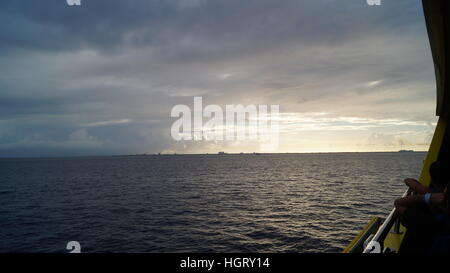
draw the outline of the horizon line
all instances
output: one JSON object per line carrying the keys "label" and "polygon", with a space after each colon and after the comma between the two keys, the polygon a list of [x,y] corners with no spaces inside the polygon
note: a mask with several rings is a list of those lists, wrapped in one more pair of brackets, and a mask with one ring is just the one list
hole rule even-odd
{"label": "horizon line", "polygon": [[4,157],[0,156],[0,160],[11,159],[41,159],[64,158],[74,158],[97,157],[113,157],[152,156],[172,156],[177,155],[181,156],[196,155],[218,155],[222,156],[227,155],[265,155],[288,154],[331,154],[354,153],[401,153],[401,151],[406,151],[406,153],[425,153],[429,151],[415,150],[398,150],[394,151],[390,150],[388,151],[344,151],[338,152],[334,151],[328,152],[270,152],[266,153],[262,152],[225,152],[221,154],[222,151],[213,153],[153,153],[131,154],[113,154],[105,155],[86,155],[46,156],[20,156]]}

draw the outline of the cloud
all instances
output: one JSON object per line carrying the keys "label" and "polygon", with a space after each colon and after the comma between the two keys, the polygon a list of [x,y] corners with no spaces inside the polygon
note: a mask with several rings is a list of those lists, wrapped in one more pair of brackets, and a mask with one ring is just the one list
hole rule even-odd
{"label": "cloud", "polygon": [[401,132],[391,133],[372,133],[366,141],[365,145],[375,147],[382,147],[394,149],[398,147],[415,147],[422,146],[422,150],[426,149],[429,144],[427,137],[426,132],[406,131]]}
{"label": "cloud", "polygon": [[91,127],[102,126],[118,124],[122,124],[131,122],[131,120],[129,119],[121,119],[119,120],[115,120],[103,121],[93,122],[86,125],[86,126]]}
{"label": "cloud", "polygon": [[[174,143],[170,137],[170,110],[177,104],[192,105],[193,96],[203,95],[205,104],[279,104],[282,112],[300,120],[288,123],[282,130],[287,134],[286,149],[301,151],[320,134],[335,133],[328,141],[345,142],[348,137],[343,131],[352,132],[365,139],[372,133],[384,132],[433,130],[421,124],[434,123],[435,91],[433,66],[420,3],[407,0],[385,1],[380,7],[370,7],[362,0],[337,1],[331,0],[280,1],[266,0],[191,0],[129,1],[85,0],[81,7],[71,8],[62,0],[37,1],[27,0],[8,0],[0,2],[0,156],[32,153],[52,155],[78,153],[107,154],[170,151],[224,150],[228,144]],[[97,144],[82,148],[82,144],[67,149],[73,132],[86,132],[85,140]],[[29,136],[49,140],[32,152],[24,142]],[[326,117],[309,116],[319,112],[328,113]],[[301,144],[292,140],[295,136],[303,138]]]}

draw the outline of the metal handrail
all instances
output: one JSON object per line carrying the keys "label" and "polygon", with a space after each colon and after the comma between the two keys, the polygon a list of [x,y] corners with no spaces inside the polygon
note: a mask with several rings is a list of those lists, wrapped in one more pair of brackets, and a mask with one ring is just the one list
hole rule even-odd
{"label": "metal handrail", "polygon": [[[383,242],[392,227],[397,220],[398,222],[398,217],[396,211],[396,209],[394,208],[380,227],[372,239],[364,250],[363,253],[373,253],[374,247],[377,243],[380,247],[380,251],[384,250],[383,249]],[[408,195],[408,190],[406,190],[402,197],[404,197]]]}

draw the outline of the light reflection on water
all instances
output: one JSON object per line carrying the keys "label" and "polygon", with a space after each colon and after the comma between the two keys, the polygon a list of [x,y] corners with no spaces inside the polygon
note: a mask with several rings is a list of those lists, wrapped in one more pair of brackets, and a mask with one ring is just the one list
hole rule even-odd
{"label": "light reflection on water", "polygon": [[402,178],[418,176],[425,153],[342,153],[335,154],[209,155],[146,156],[48,159],[22,159],[0,160],[0,216],[2,224],[0,231],[0,252],[66,252],[65,245],[68,241],[80,241],[83,252],[339,252],[347,245],[372,216],[385,216],[392,207],[392,201],[406,190]]}

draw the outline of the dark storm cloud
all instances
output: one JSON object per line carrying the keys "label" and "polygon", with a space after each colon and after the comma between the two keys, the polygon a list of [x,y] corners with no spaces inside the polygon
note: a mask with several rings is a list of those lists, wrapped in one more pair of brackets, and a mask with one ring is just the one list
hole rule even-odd
{"label": "dark storm cloud", "polygon": [[82,7],[69,7],[64,0],[7,0],[0,3],[0,155],[26,154],[27,149],[35,154],[51,150],[53,154],[71,154],[79,148],[80,153],[112,153],[157,152],[169,148],[170,109],[178,103],[191,104],[193,95],[202,95],[208,104],[242,103],[246,104],[277,103],[288,112],[332,112],[338,115],[384,118],[391,116],[412,118],[404,106],[415,107],[419,118],[428,120],[433,91],[433,74],[420,1],[384,1],[381,7],[369,7],[364,0],[333,1],[253,0],[194,0],[128,1],[82,0]]}
{"label": "dark storm cloud", "polygon": [[[310,43],[336,43],[363,35],[381,34],[420,23],[415,16],[418,4],[410,1],[386,1],[382,7],[377,9],[369,8],[364,0],[337,1],[261,0],[238,1],[234,0],[196,0],[154,1],[132,0],[125,1],[85,0],[82,7],[70,7],[62,0],[33,1],[29,0],[1,1],[0,10],[2,23],[1,34],[1,47],[20,47],[53,50],[71,50],[84,48],[109,49],[121,49],[124,45],[166,47],[170,49],[188,47],[194,52],[196,46],[200,46],[198,54],[232,51],[239,48],[255,49],[273,46],[280,47],[291,41],[301,46]],[[188,58],[199,57],[195,55],[182,56]]]}

